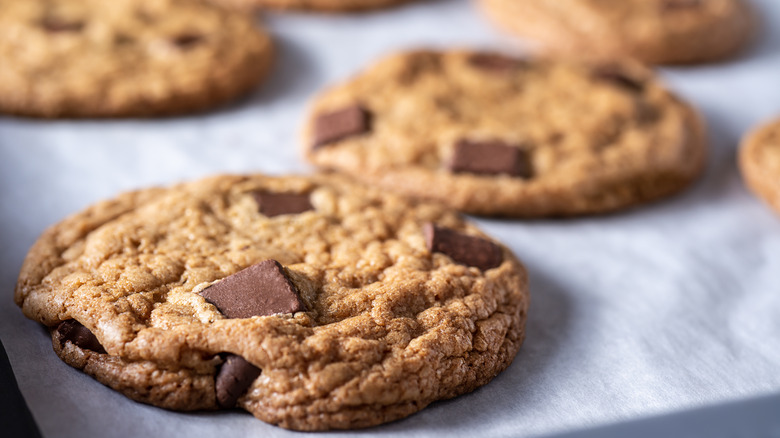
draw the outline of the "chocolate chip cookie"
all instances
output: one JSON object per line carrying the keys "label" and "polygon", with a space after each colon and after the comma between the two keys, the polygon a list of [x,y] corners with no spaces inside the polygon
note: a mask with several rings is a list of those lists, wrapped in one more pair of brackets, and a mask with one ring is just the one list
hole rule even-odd
{"label": "chocolate chip cookie", "polygon": [[255,176],[221,176],[173,187],[139,190],[95,205],[46,230],[29,252],[21,270],[15,297],[25,315],[50,327],[55,352],[66,362],[135,400],[175,410],[243,408],[268,423],[299,430],[313,430],[366,427],[408,416],[436,400],[454,397],[487,383],[511,363],[523,340],[528,298],[526,270],[507,248],[492,240],[451,210],[432,204],[408,200],[352,184],[337,176],[275,177]]}
{"label": "chocolate chip cookie", "polygon": [[752,132],[743,140],[739,155],[739,162],[742,174],[744,179],[751,190],[780,214],[780,119],[766,124]]}
{"label": "chocolate chip cookie", "polygon": [[633,62],[586,63],[514,58],[494,53],[421,51],[390,56],[356,77],[321,93],[315,100],[303,131],[305,156],[321,168],[336,170],[368,183],[406,195],[440,201],[468,213],[520,217],[567,216],[614,211],[671,195],[683,189],[700,174],[706,153],[703,126],[694,110],[667,90],[651,71]]}
{"label": "chocolate chip cookie", "polygon": [[271,64],[273,50],[269,35],[255,25],[250,17],[194,0],[28,0],[5,2],[0,9],[0,113],[42,117],[141,117],[187,113],[208,109],[239,97],[264,79]]}
{"label": "chocolate chip cookie", "polygon": [[586,55],[601,57],[633,57],[645,62],[665,64],[696,63],[718,60],[734,55],[749,43],[757,24],[748,3],[742,0],[480,0],[487,15],[498,24],[516,34],[539,42],[543,48],[555,52],[579,56]]}
{"label": "chocolate chip cookie", "polygon": [[350,12],[365,11],[395,6],[415,0],[210,0],[214,3],[234,8],[245,9],[249,9],[257,7],[271,9],[312,11],[329,12]]}

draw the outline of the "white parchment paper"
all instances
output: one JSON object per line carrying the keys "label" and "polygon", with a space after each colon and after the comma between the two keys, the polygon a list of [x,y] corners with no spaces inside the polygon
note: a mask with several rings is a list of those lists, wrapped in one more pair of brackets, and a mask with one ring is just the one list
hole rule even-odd
{"label": "white parchment paper", "polygon": [[[530,436],[570,430],[727,401],[780,392],[780,219],[745,190],[734,163],[738,139],[751,127],[780,113],[780,1],[756,1],[765,25],[759,44],[741,59],[714,65],[663,70],[671,87],[700,107],[708,121],[712,150],[706,175],[693,187],[678,197],[621,214],[583,219],[531,221],[479,220],[485,230],[508,244],[527,265],[531,276],[532,298],[527,341],[511,367],[490,384],[469,395],[433,405],[408,419],[360,432],[331,433],[327,436],[395,435],[422,436]],[[244,413],[177,413],[135,403],[61,362],[52,351],[47,333],[36,323],[25,319],[12,301],[12,291],[25,253],[44,228],[92,203],[125,190],[228,172],[302,173],[312,171],[299,159],[297,132],[307,101],[318,88],[354,73],[386,52],[411,47],[486,47],[518,50],[518,42],[492,29],[468,0],[436,0],[373,14],[351,16],[271,15],[265,19],[278,40],[279,59],[271,81],[242,102],[206,115],[158,120],[108,121],[37,121],[0,117],[0,331],[22,391],[45,437],[123,436],[291,436],[297,434],[267,425]]]}

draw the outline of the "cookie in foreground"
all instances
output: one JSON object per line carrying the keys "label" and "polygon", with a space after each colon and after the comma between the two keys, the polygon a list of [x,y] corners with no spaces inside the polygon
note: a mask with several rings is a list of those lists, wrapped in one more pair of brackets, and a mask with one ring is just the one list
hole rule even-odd
{"label": "cookie in foreground", "polygon": [[0,51],[3,61],[0,70],[0,112],[35,117],[145,117],[190,113],[212,108],[242,96],[264,79],[272,63],[273,48],[270,36],[255,25],[249,16],[223,10],[197,0],[28,0],[7,2],[0,9]]}
{"label": "cookie in foreground", "polygon": [[683,64],[716,61],[733,56],[747,46],[755,32],[758,23],[747,0],[571,0],[563,2],[556,0],[479,0],[487,16],[502,27],[512,32],[540,43],[543,49],[557,53],[580,56],[589,55],[604,57],[631,57],[645,62],[657,64]]}
{"label": "cookie in foreground", "polygon": [[134,400],[176,410],[244,408],[260,419],[289,429],[317,430],[367,427],[402,418],[420,410],[433,401],[455,397],[487,383],[511,363],[522,342],[529,299],[527,272],[512,253],[454,212],[438,205],[407,200],[353,184],[337,176],[275,177],[255,176],[220,176],[172,187],[139,190],[93,206],[46,230],[28,253],[20,274],[15,297],[26,316],[50,327],[55,352],[66,362]]}
{"label": "cookie in foreground", "polygon": [[702,171],[706,149],[703,126],[695,110],[668,91],[651,71],[631,61],[602,63],[513,58],[494,53],[459,51],[418,51],[394,55],[384,59],[348,81],[321,92],[315,100],[302,132],[306,159],[323,168],[335,170],[384,189],[419,198],[433,199],[472,214],[523,217],[566,216],[611,212],[676,194],[690,184]]}
{"label": "cookie in foreground", "polygon": [[746,183],[752,192],[773,208],[776,212],[780,213],[780,119],[765,124],[748,134],[743,141],[739,153],[739,163],[741,172]]}

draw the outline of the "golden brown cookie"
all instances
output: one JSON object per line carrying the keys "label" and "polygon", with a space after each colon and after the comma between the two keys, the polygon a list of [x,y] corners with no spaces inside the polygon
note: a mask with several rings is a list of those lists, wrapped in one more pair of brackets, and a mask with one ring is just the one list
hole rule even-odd
{"label": "golden brown cookie", "polygon": [[0,10],[0,113],[42,117],[142,117],[196,112],[219,105],[245,94],[265,77],[271,65],[273,48],[269,35],[255,26],[249,17],[194,0],[28,0],[4,2]]}
{"label": "golden brown cookie", "polygon": [[241,407],[263,420],[290,429],[313,430],[366,427],[405,417],[437,400],[454,397],[484,385],[511,363],[523,340],[528,298],[527,271],[508,249],[492,240],[455,213],[436,204],[415,202],[350,183],[337,176],[275,177],[255,176],[220,176],[173,187],[139,190],[93,206],[48,229],[31,248],[20,273],[15,296],[25,315],[51,328],[55,352],[65,361],[133,399],[170,409],[185,410]]}
{"label": "golden brown cookie", "polygon": [[576,56],[617,57],[633,57],[645,62],[663,64],[696,63],[718,60],[734,55],[750,41],[757,25],[748,3],[743,0],[487,0],[479,0],[489,18],[517,35],[538,41],[543,48],[553,52]]}
{"label": "golden brown cookie", "polygon": [[322,92],[315,100],[304,128],[305,155],[311,162],[323,168],[336,170],[368,183],[406,195],[440,201],[468,213],[520,217],[567,216],[614,211],[671,195],[681,190],[699,175],[704,163],[705,143],[702,125],[695,111],[668,91],[650,70],[628,61],[597,64],[511,58],[496,54],[475,52],[420,52],[398,54],[383,60],[352,79]]}
{"label": "golden brown cookie", "polygon": [[329,12],[357,12],[385,8],[402,4],[415,0],[210,0],[214,3],[232,8],[243,9],[260,8],[286,10],[291,10]]}
{"label": "golden brown cookie", "polygon": [[739,154],[739,163],[743,177],[749,188],[780,214],[780,119],[764,125],[752,132],[743,140]]}

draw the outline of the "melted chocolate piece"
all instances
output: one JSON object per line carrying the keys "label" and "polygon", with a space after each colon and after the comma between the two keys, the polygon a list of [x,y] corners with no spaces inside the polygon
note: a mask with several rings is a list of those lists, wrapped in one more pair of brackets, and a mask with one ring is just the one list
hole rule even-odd
{"label": "melted chocolate piece", "polygon": [[474,141],[462,139],[455,143],[454,152],[451,160],[448,164],[448,168],[454,172],[463,172],[492,175],[503,174],[517,177],[528,178],[532,177],[531,164],[527,152],[521,149],[498,140],[486,141]]}
{"label": "melted chocolate piece", "polygon": [[278,193],[262,191],[257,191],[252,193],[255,199],[258,204],[260,213],[268,217],[272,217],[287,214],[297,214],[312,210],[313,208],[308,194],[286,193]]}
{"label": "melted chocolate piece", "polygon": [[199,293],[210,303],[217,307],[222,314],[229,318],[249,318],[255,316],[264,316],[282,313],[293,313],[306,310],[297,290],[285,273],[281,265],[276,260],[267,260],[256,264],[227,277],[203,290]]}
{"label": "melted chocolate piece", "polygon": [[490,53],[480,53],[472,56],[468,59],[468,63],[473,67],[491,73],[507,73],[523,67],[527,65],[526,60],[505,56],[500,54]]}
{"label": "melted chocolate piece", "polygon": [[318,148],[343,139],[368,132],[370,129],[370,113],[365,109],[357,104],[343,109],[319,115],[314,122],[314,148]]}
{"label": "melted chocolate piece", "polygon": [[428,249],[432,252],[437,252],[447,255],[459,264],[476,267],[484,271],[497,267],[503,262],[503,256],[501,248],[494,243],[482,238],[468,235],[427,222],[423,227],[423,231]]}
{"label": "melted chocolate piece", "polygon": [[244,394],[261,373],[261,369],[256,367],[242,357],[234,354],[229,354],[217,374],[215,381],[216,395],[217,401],[219,406],[227,409],[235,407],[238,398]]}
{"label": "melted chocolate piece", "polygon": [[56,330],[59,336],[60,342],[68,341],[81,348],[101,353],[107,353],[94,334],[90,330],[74,319],[61,322],[57,327]]}
{"label": "melted chocolate piece", "polygon": [[54,17],[48,17],[42,20],[41,25],[47,32],[55,33],[76,32],[80,32],[84,28],[85,24],[83,21],[75,20],[70,20],[70,21]]}

